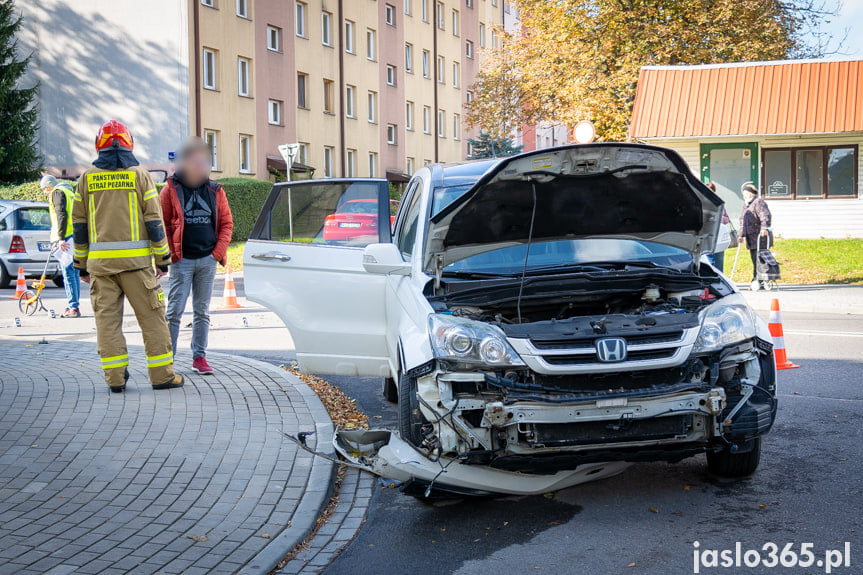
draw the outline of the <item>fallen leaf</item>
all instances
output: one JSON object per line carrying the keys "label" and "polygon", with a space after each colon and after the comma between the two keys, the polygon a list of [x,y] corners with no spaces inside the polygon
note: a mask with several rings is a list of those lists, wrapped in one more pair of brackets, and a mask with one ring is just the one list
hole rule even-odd
{"label": "fallen leaf", "polygon": [[636,565],[636,563],[634,562],[631,563],[626,566],[629,568],[635,567]]}
{"label": "fallen leaf", "polygon": [[208,539],[206,535],[190,535],[186,537],[196,542],[204,542],[208,541]]}
{"label": "fallen leaf", "polygon": [[557,521],[552,521],[547,523],[549,524],[547,525],[551,526],[556,525],[560,525],[561,523]]}
{"label": "fallen leaf", "polygon": [[649,510],[649,512],[657,514],[659,513],[658,509],[655,508],[651,506],[648,510]]}
{"label": "fallen leaf", "polygon": [[673,514],[676,515],[680,515],[683,513],[680,511],[674,511]]}
{"label": "fallen leaf", "polygon": [[269,533],[264,533],[260,536],[265,539],[269,539],[270,537]]}
{"label": "fallen leaf", "polygon": [[554,496],[554,494],[552,493],[545,493],[543,496],[547,499],[552,499]]}
{"label": "fallen leaf", "polygon": [[764,504],[759,504],[759,508],[761,509],[765,509],[768,507]]}
{"label": "fallen leaf", "polygon": [[690,491],[690,486],[688,485],[686,485],[682,488],[686,491]]}

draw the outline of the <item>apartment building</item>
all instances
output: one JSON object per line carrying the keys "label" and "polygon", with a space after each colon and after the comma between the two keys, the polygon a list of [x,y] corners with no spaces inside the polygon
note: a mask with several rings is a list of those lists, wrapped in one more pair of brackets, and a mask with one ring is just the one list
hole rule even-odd
{"label": "apartment building", "polygon": [[276,147],[281,143],[300,142],[300,153],[294,166],[319,177],[386,177],[393,181],[404,181],[415,169],[427,163],[460,161],[469,155],[467,140],[473,135],[466,127],[464,106],[486,50],[498,46],[497,30],[505,14],[502,0],[189,0],[189,32],[191,132],[207,139],[213,150],[216,177],[246,175],[266,179],[274,169],[284,173],[285,167]]}

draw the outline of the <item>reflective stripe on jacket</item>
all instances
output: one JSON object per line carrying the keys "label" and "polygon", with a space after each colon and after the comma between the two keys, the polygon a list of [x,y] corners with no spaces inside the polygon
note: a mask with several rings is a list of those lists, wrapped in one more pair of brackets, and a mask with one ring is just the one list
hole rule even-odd
{"label": "reflective stripe on jacket", "polygon": [[[61,181],[53,190],[51,199],[48,203],[50,218],[52,227],[51,228],[50,241],[55,242],[60,241],[72,235],[73,231],[72,213],[74,192],[70,184]],[[54,194],[61,191],[65,204],[65,229],[60,230],[60,223],[54,202]]]}
{"label": "reflective stripe on jacket", "polygon": [[75,267],[95,275],[110,275],[126,271],[147,268],[152,265],[151,253],[157,266],[166,266],[170,264],[170,253],[164,227],[158,193],[149,173],[138,165],[128,169],[108,170],[93,167],[84,172],[79,180],[74,199],[73,211],[74,263]]}

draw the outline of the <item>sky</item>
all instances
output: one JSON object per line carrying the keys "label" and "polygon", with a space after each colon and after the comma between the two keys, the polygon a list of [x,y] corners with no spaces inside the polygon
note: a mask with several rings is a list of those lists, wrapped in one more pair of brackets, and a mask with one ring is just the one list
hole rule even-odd
{"label": "sky", "polygon": [[835,38],[842,38],[847,28],[847,37],[841,51],[836,57],[841,57],[845,56],[859,58],[863,58],[863,0],[842,0],[842,7],[839,17],[824,26],[824,30],[832,33]]}

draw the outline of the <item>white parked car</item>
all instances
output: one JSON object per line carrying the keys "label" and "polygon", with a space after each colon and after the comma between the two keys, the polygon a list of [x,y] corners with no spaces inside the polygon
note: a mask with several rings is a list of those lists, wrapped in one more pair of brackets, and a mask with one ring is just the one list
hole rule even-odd
{"label": "white parked car", "polygon": [[[22,268],[26,278],[37,278],[41,276],[52,245],[50,239],[51,224],[47,203],[11,200],[0,200],[0,288],[6,288],[16,279],[18,268]],[[63,279],[56,260],[49,263],[46,277],[53,280],[57,286],[62,287]]]}
{"label": "white parked car", "polygon": [[[541,493],[616,473],[634,461],[675,461],[706,452],[709,470],[724,476],[750,475],[759,463],[762,436],[772,427],[776,411],[776,373],[770,331],[726,278],[700,259],[715,250],[723,202],[695,178],[675,151],[635,144],[596,144],[548,149],[503,159],[422,167],[409,182],[391,234],[387,184],[382,180],[315,180],[274,186],[244,252],[246,296],[278,313],[292,334],[301,370],[312,373],[384,377],[387,398],[399,401],[398,430],[340,431],[334,441],[341,454],[379,474],[408,482],[425,495],[432,488],[464,493]],[[324,241],[324,222],[345,203],[362,199],[378,202],[377,228],[333,242]]]}

